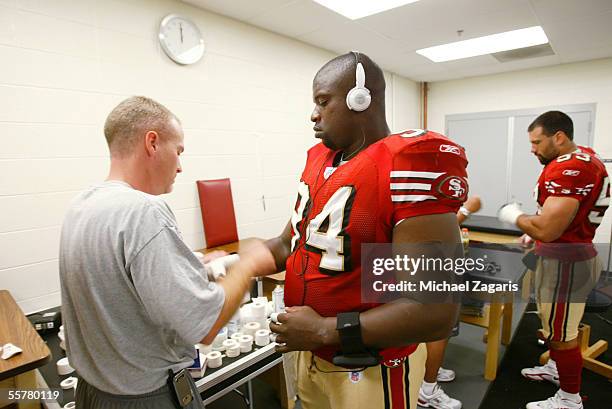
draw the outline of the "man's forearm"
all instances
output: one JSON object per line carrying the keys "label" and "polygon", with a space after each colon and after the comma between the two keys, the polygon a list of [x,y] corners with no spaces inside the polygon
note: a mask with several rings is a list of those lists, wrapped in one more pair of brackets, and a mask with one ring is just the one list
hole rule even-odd
{"label": "man's forearm", "polygon": [[550,228],[554,226],[549,223],[545,223],[540,215],[529,215],[523,214],[517,218],[516,225],[525,233],[532,238],[544,242],[550,242],[560,237]]}
{"label": "man's forearm", "polygon": [[225,294],[225,298],[223,306],[215,323],[209,332],[202,341],[203,344],[211,344],[219,330],[228,322],[238,309],[245,294],[249,289],[252,277],[255,275],[252,269],[239,261],[235,265],[231,267],[228,274],[219,284],[223,289]]}
{"label": "man's forearm", "polygon": [[[371,309],[360,314],[362,337],[365,345],[371,347],[379,349],[402,346],[422,342],[427,342],[447,338],[456,322],[459,304],[423,304],[407,302],[393,302]],[[336,325],[336,317],[325,318],[324,331],[322,331],[322,341],[325,345],[336,346],[340,345],[340,340]]]}
{"label": "man's forearm", "polygon": [[274,238],[268,240],[264,242],[271,252],[274,258],[277,272],[285,270],[285,264],[287,259],[290,254],[290,245],[287,244],[286,240],[281,236]]}

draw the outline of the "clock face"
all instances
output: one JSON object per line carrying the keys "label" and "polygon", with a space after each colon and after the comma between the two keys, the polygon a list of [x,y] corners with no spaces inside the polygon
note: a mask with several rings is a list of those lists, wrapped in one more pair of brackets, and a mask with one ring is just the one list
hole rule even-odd
{"label": "clock face", "polygon": [[182,65],[192,64],[200,60],[204,51],[204,42],[197,26],[190,21],[182,17],[175,15],[168,15],[162,21],[160,26],[159,37],[160,43],[165,53],[174,61]]}

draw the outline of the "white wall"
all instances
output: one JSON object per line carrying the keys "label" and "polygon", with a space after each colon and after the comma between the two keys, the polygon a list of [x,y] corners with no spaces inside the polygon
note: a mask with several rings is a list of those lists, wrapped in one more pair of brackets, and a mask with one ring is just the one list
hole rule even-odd
{"label": "white wall", "polygon": [[[26,313],[60,304],[57,256],[60,227],[67,203],[80,189],[105,178],[109,161],[101,127],[108,112],[125,97],[136,94],[153,97],[170,108],[184,122],[186,149],[183,160],[184,173],[178,176],[174,192],[166,197],[176,215],[187,243],[194,249],[204,247],[201,218],[194,180],[231,177],[240,237],[269,237],[279,232],[289,218],[296,184],[305,158],[305,150],[315,142],[309,117],[312,109],[311,80],[317,69],[334,55],[329,52],[172,0],[0,0],[0,233],[0,288],[8,288]],[[160,20],[168,13],[185,14],[198,24],[208,45],[204,59],[194,66],[180,67],[165,57],[155,37]],[[386,72],[388,83],[388,109],[390,126],[396,130],[418,126],[418,86],[413,82]],[[265,213],[262,204],[262,195],[266,201]]]}
{"label": "white wall", "polygon": [[[565,105],[583,103],[597,103],[594,131],[594,149],[604,158],[612,159],[612,59],[598,60],[472,78],[434,83],[430,84],[428,107],[428,119],[429,129],[445,132],[445,116],[450,114],[546,107],[553,105]],[[608,210],[594,240],[601,243],[610,241],[610,228],[612,217],[612,210]],[[608,173],[612,175],[612,165],[607,163]],[[491,154],[486,151],[478,154]]]}

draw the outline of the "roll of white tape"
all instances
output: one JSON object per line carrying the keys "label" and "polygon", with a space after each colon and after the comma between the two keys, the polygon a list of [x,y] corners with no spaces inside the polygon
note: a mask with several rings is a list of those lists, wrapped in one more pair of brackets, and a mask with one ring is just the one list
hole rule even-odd
{"label": "roll of white tape", "polygon": [[216,351],[212,351],[206,355],[207,361],[207,366],[210,368],[217,368],[221,366],[222,364],[222,356],[220,352]]}
{"label": "roll of white tape", "polygon": [[265,346],[269,344],[270,340],[270,331],[268,330],[262,329],[255,332],[255,344],[258,346]]}
{"label": "roll of white tape", "polygon": [[249,335],[243,335],[240,339],[239,341],[240,345],[240,349],[241,353],[246,353],[251,351],[252,350],[253,336]]}
{"label": "roll of white tape", "polygon": [[240,332],[235,332],[237,333],[232,334],[230,338],[234,340],[238,341],[244,334]]}
{"label": "roll of white tape", "polygon": [[241,346],[236,343],[235,345],[226,349],[226,355],[231,358],[239,356],[241,351],[240,347]]}
{"label": "roll of white tape", "polygon": [[67,358],[64,357],[57,361],[56,365],[58,374],[61,376],[71,374],[74,370],[75,369],[71,367]]}
{"label": "roll of white tape", "polygon": [[76,405],[77,404],[73,401],[70,401],[72,402],[68,402],[65,406],[64,404],[63,409],[75,409]]}
{"label": "roll of white tape", "polygon": [[228,340],[223,341],[223,346],[225,347],[226,351],[227,349],[235,346],[239,344],[238,343],[236,340],[232,339],[228,339]]}
{"label": "roll of white tape", "polygon": [[252,316],[257,320],[261,319],[266,317],[266,304],[268,303],[262,303],[258,301],[257,301],[252,305],[251,310]]}
{"label": "roll of white tape", "polygon": [[77,384],[78,381],[76,377],[69,377],[60,382],[60,387],[63,389],[67,389],[76,388]]}
{"label": "roll of white tape", "polygon": [[254,336],[255,332],[261,328],[261,326],[259,322],[248,322],[243,328],[243,333],[246,335]]}
{"label": "roll of white tape", "polygon": [[270,336],[270,341],[272,342],[276,342],[277,334],[275,333],[271,333]]}

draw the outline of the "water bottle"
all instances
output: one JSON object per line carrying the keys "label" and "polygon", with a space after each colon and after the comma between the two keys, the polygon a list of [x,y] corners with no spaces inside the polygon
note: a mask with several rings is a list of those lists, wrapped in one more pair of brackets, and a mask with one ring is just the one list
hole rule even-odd
{"label": "water bottle", "polygon": [[465,253],[467,253],[469,248],[469,233],[467,228],[462,228],[461,231],[461,238],[463,246],[464,252]]}

